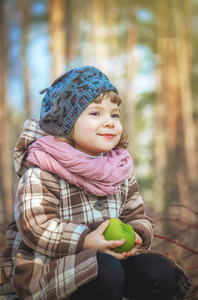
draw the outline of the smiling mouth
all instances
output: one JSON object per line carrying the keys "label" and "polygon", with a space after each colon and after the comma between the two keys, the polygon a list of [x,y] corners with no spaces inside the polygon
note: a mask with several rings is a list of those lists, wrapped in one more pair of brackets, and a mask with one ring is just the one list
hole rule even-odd
{"label": "smiling mouth", "polygon": [[115,135],[111,134],[100,134],[100,136],[101,136],[108,139],[113,139]]}

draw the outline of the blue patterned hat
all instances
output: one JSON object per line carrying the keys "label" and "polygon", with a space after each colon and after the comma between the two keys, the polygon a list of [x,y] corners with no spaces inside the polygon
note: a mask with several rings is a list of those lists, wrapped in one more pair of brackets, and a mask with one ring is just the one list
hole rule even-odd
{"label": "blue patterned hat", "polygon": [[118,90],[116,88],[109,80],[106,75],[96,68],[91,66],[87,66],[74,69],[64,74],[55,80],[50,87],[41,91],[40,93],[46,93],[42,103],[40,118],[40,128],[52,135],[68,137],[77,119],[89,104],[99,95],[103,92],[111,90],[118,94]]}

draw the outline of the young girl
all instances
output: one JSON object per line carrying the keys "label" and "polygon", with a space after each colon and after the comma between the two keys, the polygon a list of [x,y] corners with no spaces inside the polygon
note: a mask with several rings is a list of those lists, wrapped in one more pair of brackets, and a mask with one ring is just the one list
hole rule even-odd
{"label": "young girl", "polygon": [[[139,193],[137,183],[132,171],[132,160],[126,149],[127,138],[119,119],[120,113],[119,107],[121,103],[117,89],[101,71],[90,66],[71,70],[60,77],[48,88],[40,93],[46,92],[42,104],[40,121],[27,120],[24,125],[24,131],[18,141],[15,150],[15,167],[17,174],[21,177],[16,195],[14,208],[15,220],[8,226],[6,246],[4,252],[4,267],[8,278],[20,299],[41,299],[52,300],[56,299],[87,300],[120,300],[124,297],[146,300],[172,300],[176,294],[181,300],[189,289],[191,284],[188,274],[167,258],[150,251],[153,234],[152,220],[145,215],[144,203]],[[109,218],[118,218],[133,227],[136,234],[135,247],[127,253],[115,253],[113,249],[124,244],[126,240],[112,241],[105,241],[103,234],[109,223]]]}

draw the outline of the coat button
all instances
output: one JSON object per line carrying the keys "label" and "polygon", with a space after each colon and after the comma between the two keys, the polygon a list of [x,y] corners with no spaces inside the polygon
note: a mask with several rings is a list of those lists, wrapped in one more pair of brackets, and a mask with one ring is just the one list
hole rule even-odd
{"label": "coat button", "polygon": [[101,211],[104,209],[104,204],[100,199],[99,201],[95,202],[94,207],[96,210]]}

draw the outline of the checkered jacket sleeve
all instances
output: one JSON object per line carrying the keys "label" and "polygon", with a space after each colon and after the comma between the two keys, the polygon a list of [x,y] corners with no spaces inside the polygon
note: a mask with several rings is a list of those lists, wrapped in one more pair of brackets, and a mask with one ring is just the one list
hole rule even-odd
{"label": "checkered jacket sleeve", "polygon": [[50,257],[60,257],[66,255],[76,254],[82,250],[82,245],[85,237],[89,230],[88,230],[87,226],[73,223],[69,220],[60,218],[59,208],[58,210],[60,200],[59,193],[59,185],[55,175],[45,172],[38,168],[30,168],[20,180],[18,189],[15,200],[15,218],[17,226],[25,244],[32,249]]}

